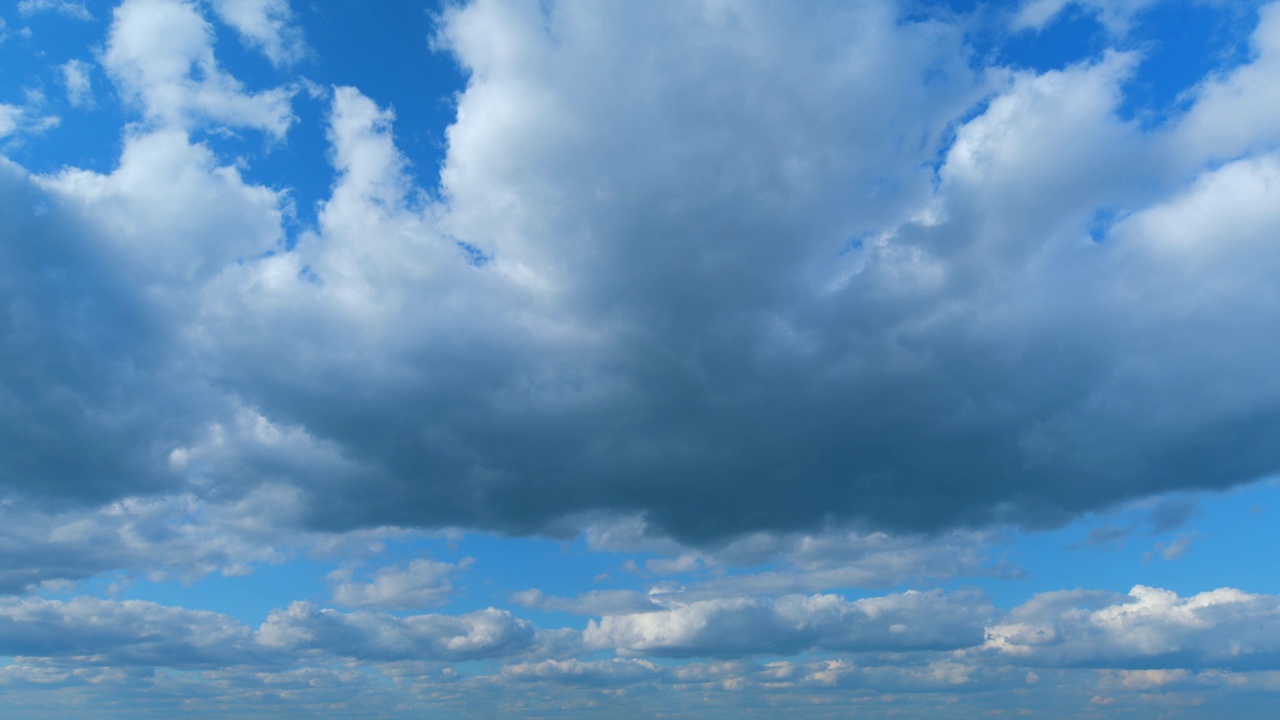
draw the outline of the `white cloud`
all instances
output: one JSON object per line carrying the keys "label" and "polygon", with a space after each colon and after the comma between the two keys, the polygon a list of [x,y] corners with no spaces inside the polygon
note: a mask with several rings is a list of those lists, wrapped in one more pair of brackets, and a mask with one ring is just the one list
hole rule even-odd
{"label": "white cloud", "polygon": [[1148,669],[1175,668],[1272,668],[1280,657],[1280,599],[1274,596],[1248,594],[1228,587],[1183,598],[1170,591],[1138,585],[1126,597],[1108,593],[1066,592],[1041,594],[1010,612],[1007,618],[987,629],[986,648],[1015,662],[1037,666],[1100,667]]}
{"label": "white cloud", "polygon": [[187,128],[203,123],[259,129],[278,139],[282,138],[294,119],[290,106],[291,90],[280,88],[249,94],[240,82],[219,67],[213,53],[213,31],[194,4],[181,0],[127,0],[114,10],[110,35],[100,60],[124,98],[140,105],[149,120],[159,125]]}
{"label": "white cloud", "polygon": [[84,61],[73,59],[63,64],[61,68],[69,102],[73,107],[84,107],[92,103],[92,89],[90,75],[91,66]]}
{"label": "white cloud", "polygon": [[1153,4],[1157,0],[1026,0],[1014,16],[1012,26],[1014,30],[1042,30],[1073,4],[1086,12],[1096,15],[1099,21],[1111,32],[1118,35],[1126,33],[1135,16]]}
{"label": "white cloud", "polygon": [[1253,58],[1223,75],[1215,74],[1205,79],[1190,94],[1194,101],[1169,141],[1169,151],[1194,160],[1222,161],[1236,159],[1243,155],[1273,151],[1280,145],[1280,131],[1271,120],[1280,110],[1280,84],[1274,80],[1280,71],[1280,3],[1269,3],[1259,9],[1259,22],[1250,39]]}
{"label": "white cloud", "polygon": [[293,22],[293,15],[288,0],[212,0],[213,10],[222,21],[234,28],[241,36],[245,43],[259,50],[277,66],[287,65],[304,57],[308,51],[300,29]]}
{"label": "white cloud", "polygon": [[6,104],[0,104],[0,138],[13,133],[18,127],[18,122],[23,114],[23,109],[18,106]]}
{"label": "white cloud", "polygon": [[70,18],[86,21],[92,20],[93,16],[83,3],[70,0],[21,0],[18,4],[19,13],[26,16],[42,12],[53,11]]}
{"label": "white cloud", "polygon": [[454,594],[453,577],[473,562],[472,558],[465,558],[456,564],[419,559],[412,560],[404,568],[388,567],[379,569],[368,583],[353,581],[353,570],[346,568],[335,571],[328,576],[332,584],[334,601],[346,606],[404,610],[430,607],[447,603]]}
{"label": "white cloud", "polygon": [[337,656],[380,661],[419,659],[460,661],[513,655],[530,647],[534,640],[534,628],[526,621],[515,618],[507,611],[490,608],[459,616],[423,615],[402,617],[366,612],[344,613],[316,607],[306,602],[295,602],[289,608],[273,612],[258,630],[257,640],[266,647],[290,651],[316,650]]}
{"label": "white cloud", "polygon": [[[0,537],[0,593],[31,591],[38,586],[62,580],[75,581],[102,575],[145,577],[156,581],[169,580],[194,581],[211,573],[243,574],[256,564],[282,562],[302,540],[288,526],[292,492],[262,488],[241,500],[224,504],[205,503],[191,495],[159,498],[128,498],[91,510],[66,511],[55,514],[0,508],[5,527]],[[263,531],[257,524],[279,529]]]}
{"label": "white cloud", "polygon": [[39,111],[39,106],[44,100],[38,96],[23,105],[0,103],[0,138],[21,133],[41,133],[58,125],[60,120],[57,116],[41,115]]}

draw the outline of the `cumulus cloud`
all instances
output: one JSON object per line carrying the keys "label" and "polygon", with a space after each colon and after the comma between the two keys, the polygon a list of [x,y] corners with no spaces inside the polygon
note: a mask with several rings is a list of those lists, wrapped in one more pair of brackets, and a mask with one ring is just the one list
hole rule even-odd
{"label": "cumulus cloud", "polygon": [[[317,528],[389,524],[474,525],[511,532],[565,532],[593,512],[639,515],[654,531],[709,546],[755,531],[796,532],[852,520],[902,532],[998,521],[1041,524],[1161,489],[1248,481],[1275,468],[1262,357],[1267,313],[1242,280],[1270,265],[1249,249],[1273,227],[1265,157],[1242,160],[1183,184],[1199,170],[1164,150],[1163,141],[1115,114],[1135,57],[1116,53],[1056,72],[976,75],[962,60],[962,35],[942,23],[901,21],[887,5],[840,8],[837,21],[811,8],[698,10],[675,3],[645,10],[553,4],[537,23],[518,5],[482,1],[446,11],[439,39],[471,73],[449,139],[439,199],[419,189],[393,139],[393,114],[352,88],[335,88],[329,130],[337,179],[314,232],[302,235],[293,251],[231,267],[216,241],[198,278],[226,267],[204,293],[198,322],[208,365],[251,411],[307,437],[346,470],[298,477]],[[166,2],[163,15],[190,31],[175,78],[207,47],[207,30],[191,7]],[[1173,358],[1188,325],[1174,286],[1207,293],[1191,313],[1209,341]],[[1180,267],[1161,250],[1179,244],[1212,252],[1220,261]],[[264,208],[277,199],[258,189],[261,226],[235,237],[266,239],[276,222]],[[1201,195],[1222,203],[1222,227],[1200,219]],[[1091,242],[1090,227],[1108,208],[1117,220]],[[996,94],[977,116],[955,125],[990,88]],[[133,26],[128,5],[116,19],[116,36]],[[936,175],[927,167],[945,147]],[[1223,283],[1242,292],[1212,294]]]}
{"label": "cumulus cloud", "polygon": [[316,651],[337,656],[379,661],[410,660],[438,660],[461,661],[510,655],[526,649],[534,643],[534,629],[528,622],[514,617],[508,611],[491,608],[459,616],[433,615],[396,616],[366,612],[343,613],[317,607],[307,602],[295,602],[289,608],[273,612],[257,631],[258,641],[265,647],[291,651]]}
{"label": "cumulus cloud", "polygon": [[[180,484],[195,469],[171,462],[214,429],[247,424],[234,402],[209,384],[214,378],[192,364],[189,347],[201,334],[187,322],[198,300],[191,291],[240,259],[273,248],[280,238],[281,207],[277,192],[246,183],[236,169],[219,165],[210,150],[176,129],[127,136],[119,166],[107,175],[69,168],[53,176],[33,177],[7,161],[0,163],[0,198],[17,242],[4,243],[0,301],[6,309],[5,358],[0,374],[7,410],[0,423],[6,431],[3,483],[7,492],[43,498],[52,503],[113,501],[137,493],[181,491]],[[259,432],[235,437],[241,458],[263,444]]]}
{"label": "cumulus cloud", "polygon": [[449,602],[454,592],[452,578],[472,563],[473,559],[465,558],[456,564],[419,559],[411,560],[404,568],[390,567],[378,569],[370,582],[360,582],[353,579],[353,569],[343,568],[329,574],[329,581],[334,584],[333,597],[336,602],[346,606],[388,609],[410,609],[430,607]]}
{"label": "cumulus cloud", "polygon": [[0,593],[19,593],[62,581],[76,581],[111,573],[154,580],[193,581],[215,572],[231,575],[247,573],[256,564],[282,561],[303,539],[289,528],[289,516],[296,507],[296,494],[281,488],[262,488],[239,500],[222,504],[203,502],[190,494],[173,497],[124,499],[95,509],[50,513],[0,506],[4,526],[0,538]]}
{"label": "cumulus cloud", "polygon": [[985,648],[1014,662],[1033,665],[1151,669],[1204,668],[1212,667],[1242,669],[1274,668],[1280,656],[1280,601],[1274,596],[1248,594],[1228,587],[1183,598],[1172,591],[1137,585],[1126,596],[1109,593],[1068,591],[1041,594],[1010,612],[1007,618],[987,629]]}
{"label": "cumulus cloud", "polygon": [[1268,120],[1280,105],[1280,88],[1274,80],[1276,72],[1280,71],[1280,4],[1268,3],[1258,9],[1258,24],[1250,39],[1251,60],[1224,74],[1214,74],[1203,80],[1191,93],[1195,101],[1180,124],[1171,144],[1194,157],[1206,157],[1218,161],[1234,159],[1243,154],[1273,150],[1280,144],[1280,131]]}
{"label": "cumulus cloud", "polygon": [[293,24],[293,13],[287,0],[213,0],[212,7],[221,20],[235,29],[247,44],[259,50],[276,66],[287,65],[302,58],[308,51],[300,28]]}
{"label": "cumulus cloud", "polygon": [[237,664],[253,659],[252,632],[234,619],[214,613],[173,608],[142,601],[117,601],[80,597],[65,602],[38,598],[0,599],[0,654],[59,658],[97,665],[183,667]]}
{"label": "cumulus cloud", "polygon": [[614,649],[622,653],[673,657],[772,654],[788,655],[813,650],[856,652],[959,649],[981,643],[983,625],[994,609],[966,595],[950,596],[937,591],[907,593],[848,601],[838,595],[784,596],[774,599],[727,598],[683,603],[677,595],[662,596],[666,611],[608,616],[589,622],[583,640],[589,647]]}
{"label": "cumulus cloud", "polygon": [[[130,0],[116,10],[102,65],[153,126],[129,132],[119,168],[108,175],[72,169],[34,182],[12,167],[5,195],[26,238],[53,237],[61,255],[14,257],[11,303],[29,313],[19,352],[39,377],[5,376],[21,411],[11,477],[49,477],[39,491],[60,498],[107,498],[187,484],[210,491],[273,481],[297,486],[312,527],[473,526],[515,533],[571,533],[598,517],[631,517],[708,553],[756,533],[794,538],[853,523],[905,533],[1005,521],[1035,526],[1173,488],[1229,486],[1276,470],[1268,297],[1275,161],[1261,122],[1225,139],[1208,119],[1248,88],[1267,89],[1273,11],[1263,12],[1253,62],[1203,84],[1185,118],[1151,131],[1116,114],[1137,57],[1117,52],[1048,73],[973,70],[959,26],[901,17],[888,2],[845,7],[609,6],[478,2],[445,10],[437,40],[468,72],[436,193],[422,190],[394,141],[393,114],[353,88],[334,89],[328,132],[337,177],[316,226],[283,251],[284,194],[252,184],[188,134],[204,124],[252,127],[280,137],[291,123],[286,90],[251,93],[215,63],[211,29],[195,5],[175,0]],[[69,437],[103,454],[93,463],[55,455],[50,437]],[[814,582],[881,583],[913,561],[883,567]],[[75,356],[92,360],[64,369],[43,359]],[[31,382],[60,392],[22,394]],[[1220,163],[1228,149],[1255,154]]]}
{"label": "cumulus cloud", "polygon": [[291,90],[278,88],[250,94],[236,78],[220,69],[213,52],[213,29],[201,14],[197,6],[184,0],[128,0],[114,10],[110,33],[101,61],[122,96],[140,106],[148,120],[161,125],[185,128],[209,121],[231,127],[257,129],[281,139],[294,120],[290,105]]}

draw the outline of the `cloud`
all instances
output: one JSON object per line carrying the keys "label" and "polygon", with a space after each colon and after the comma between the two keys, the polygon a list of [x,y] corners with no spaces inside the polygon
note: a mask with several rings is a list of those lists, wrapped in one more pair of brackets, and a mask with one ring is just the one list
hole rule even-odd
{"label": "cloud", "polygon": [[[314,227],[286,243],[287,195],[252,183],[190,134],[207,125],[256,128],[280,138],[292,122],[286,89],[251,93],[214,62],[211,29],[196,6],[174,0],[129,0],[117,10],[101,64],[149,122],[126,133],[120,166],[108,175],[75,169],[35,180],[9,165],[3,200],[30,246],[7,247],[6,300],[24,324],[8,340],[4,386],[14,395],[9,489],[53,501],[107,502],[146,492],[243,493],[258,483],[293,485],[312,530],[387,526],[475,527],[509,533],[572,534],[601,518],[638,518],[650,536],[667,535],[704,558],[754,553],[748,539],[814,537],[834,527],[908,535],[1005,522],[1037,527],[1162,491],[1243,483],[1277,469],[1269,294],[1276,158],[1264,123],[1224,136],[1215,120],[1242,88],[1266,88],[1273,13],[1263,12],[1253,62],[1204,83],[1186,117],[1151,131],[1117,115],[1137,56],[1114,52],[1049,73],[973,70],[959,26],[901,18],[889,3],[843,7],[606,6],[478,2],[445,10],[437,40],[468,72],[437,188],[421,188],[394,140],[393,113],[351,87],[334,88],[328,131],[336,179]],[[942,577],[949,557],[982,563],[954,546],[950,552],[868,551],[865,558],[811,568],[815,583],[889,584],[915,566]],[[54,451],[69,444],[101,454],[88,460]],[[774,585],[774,594],[813,592],[819,585]]]}
{"label": "cloud", "polygon": [[1192,532],[1180,534],[1171,541],[1156,543],[1154,551],[1142,553],[1144,562],[1149,562],[1157,554],[1166,561],[1173,561],[1185,555],[1190,548],[1198,533]]}
{"label": "cloud", "polygon": [[283,561],[301,540],[287,525],[295,494],[280,488],[261,488],[241,500],[223,504],[205,503],[189,494],[173,497],[124,499],[93,510],[69,510],[51,514],[11,507],[0,508],[5,527],[0,536],[0,593],[30,592],[41,585],[65,581],[77,581],[105,574],[191,582],[216,571],[229,575],[248,573],[254,564]]}
{"label": "cloud", "polygon": [[473,563],[472,558],[465,558],[456,564],[419,559],[412,560],[403,569],[390,567],[378,569],[370,583],[353,582],[351,570],[346,568],[335,571],[329,575],[329,580],[334,583],[333,596],[335,601],[345,606],[403,610],[436,606],[448,602],[454,594],[452,577]]}
{"label": "cloud", "polygon": [[507,611],[490,608],[460,616],[420,615],[402,617],[366,612],[345,613],[319,608],[305,602],[295,602],[289,608],[273,612],[257,632],[258,641],[266,647],[292,652],[312,650],[335,656],[377,661],[412,660],[436,660],[461,661],[510,655],[526,649],[534,643],[534,629],[528,622],[514,617]]}
{"label": "cloud", "polygon": [[662,610],[664,606],[655,602],[652,594],[629,590],[609,590],[591,591],[572,598],[549,596],[536,588],[513,593],[511,601],[524,607],[553,612],[563,612],[578,615],[616,615],[638,613]]}
{"label": "cloud", "polygon": [[60,66],[63,74],[63,82],[66,88],[68,100],[73,107],[84,107],[92,102],[92,90],[90,76],[90,66],[84,61],[72,59]]}
{"label": "cloud", "polygon": [[92,20],[93,16],[83,3],[66,0],[22,0],[18,4],[18,11],[22,16],[27,16],[42,12],[52,11],[73,19],[88,21]]}
{"label": "cloud", "polygon": [[[213,378],[192,363],[191,343],[201,335],[189,322],[199,300],[191,291],[242,258],[273,248],[281,237],[280,197],[275,191],[247,184],[236,169],[218,165],[211,151],[175,129],[127,136],[119,166],[108,175],[69,168],[53,176],[33,177],[7,161],[0,163],[0,198],[17,242],[4,243],[0,302],[6,309],[5,357],[0,384],[6,398],[4,490],[53,503],[103,503],[142,493],[179,492],[185,476],[200,468],[171,462],[213,429],[252,424],[251,416],[209,383]],[[240,457],[263,445],[262,432],[247,432],[236,438]]]}
{"label": "cloud", "polygon": [[1008,617],[987,629],[986,648],[1013,662],[1035,666],[1130,668],[1134,669],[1223,668],[1274,668],[1280,656],[1279,600],[1274,596],[1248,594],[1228,587],[1183,598],[1171,591],[1138,585],[1126,596],[1073,590],[1039,595],[1009,613]]}
{"label": "cloud", "polygon": [[609,660],[585,662],[577,660],[545,660],[538,662],[526,662],[504,666],[501,671],[503,677],[517,681],[547,681],[562,684],[616,688],[640,682],[653,681],[669,674],[667,669],[643,659],[617,658]]}
{"label": "cloud", "polygon": [[1169,143],[1191,157],[1206,157],[1218,161],[1235,159],[1246,154],[1274,150],[1280,143],[1280,130],[1266,120],[1280,105],[1280,89],[1274,81],[1275,73],[1280,70],[1280,4],[1268,3],[1258,8],[1258,23],[1250,39],[1251,60],[1224,74],[1213,74],[1203,80],[1191,93],[1193,102]]}
{"label": "cloud", "polygon": [[308,52],[301,29],[293,24],[293,14],[287,0],[213,0],[212,7],[221,20],[235,29],[246,44],[259,50],[276,66],[287,65],[303,58]]}
{"label": "cloud", "polygon": [[1083,11],[1097,16],[1098,20],[1113,34],[1122,35],[1129,29],[1131,23],[1136,16],[1155,2],[1155,0],[1026,0],[1014,16],[1011,27],[1015,30],[1043,30],[1070,7],[1075,6]]}
{"label": "cloud", "polygon": [[0,653],[84,665],[183,668],[249,665],[280,669],[294,663],[302,654],[322,664],[331,658],[349,658],[371,662],[420,661],[440,660],[454,662],[516,655],[533,646],[535,633],[529,623],[492,608],[458,616],[434,615],[395,616],[369,612],[343,613],[300,602],[274,612],[255,630],[228,616],[134,600],[123,601],[78,597],[65,601],[36,598],[0,598]]}
{"label": "cloud", "polygon": [[280,88],[248,94],[240,82],[219,67],[213,53],[213,31],[196,6],[183,0],[127,0],[114,10],[110,34],[100,60],[124,98],[139,105],[148,120],[162,126],[188,128],[204,123],[214,123],[236,128],[258,129],[277,139],[281,139],[294,120],[290,106],[291,90]]}
{"label": "cloud", "polygon": [[248,628],[227,617],[213,613],[172,608],[141,601],[117,601],[80,597],[65,602],[38,598],[0,599],[0,653],[11,656],[32,656],[73,660],[77,663],[114,666],[211,667],[245,662],[253,659],[252,635]]}
{"label": "cloud", "polygon": [[41,133],[58,125],[61,119],[56,116],[40,115],[39,108],[44,99],[37,94],[33,97],[29,97],[27,102],[23,105],[0,103],[0,139],[19,133]]}
{"label": "cloud", "polygon": [[908,593],[848,601],[838,595],[786,596],[773,599],[726,598],[683,603],[677,594],[660,599],[669,608],[660,612],[607,616],[589,623],[583,638],[588,647],[616,649],[619,653],[674,657],[709,656],[735,657],[753,654],[789,655],[814,650],[857,652],[960,649],[981,643],[983,623],[994,610],[968,596],[949,596],[937,591]]}

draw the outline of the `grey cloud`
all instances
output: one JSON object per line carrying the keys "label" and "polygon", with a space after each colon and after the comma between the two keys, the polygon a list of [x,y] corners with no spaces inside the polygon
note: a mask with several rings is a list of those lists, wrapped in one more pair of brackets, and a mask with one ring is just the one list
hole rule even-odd
{"label": "grey cloud", "polygon": [[345,613],[316,607],[306,602],[296,602],[288,608],[272,613],[257,632],[258,641],[266,647],[294,652],[312,650],[338,656],[375,661],[418,660],[422,659],[458,661],[497,657],[514,654],[531,646],[534,641],[534,629],[528,622],[516,618],[506,611],[491,608],[459,616],[419,615],[402,617],[366,612]]}
{"label": "grey cloud", "polygon": [[1163,500],[1155,504],[1147,513],[1146,520],[1150,527],[1150,532],[1158,534],[1180,529],[1199,512],[1199,504],[1194,498],[1172,498]]}
{"label": "grey cloud", "polygon": [[610,687],[621,687],[636,683],[658,680],[669,674],[666,668],[642,659],[617,659],[585,662],[574,659],[561,661],[553,660],[520,663],[504,666],[501,670],[503,677],[518,681],[554,682],[559,684]]}
{"label": "grey cloud", "polygon": [[256,659],[252,631],[233,619],[213,613],[172,608],[141,601],[115,601],[81,597],[64,602],[37,598],[0,599],[0,654],[62,658],[86,664],[121,666],[197,667],[237,664]]}
{"label": "grey cloud", "polygon": [[570,598],[549,596],[535,588],[514,593],[511,598],[512,602],[525,607],[554,612],[563,612],[578,615],[616,615],[647,612],[662,610],[664,606],[654,601],[650,594],[631,590],[608,590],[592,591]]}
{"label": "grey cloud", "polygon": [[[435,194],[418,189],[391,137],[392,115],[352,88],[336,88],[329,130],[338,177],[316,228],[282,252],[283,193],[252,185],[183,133],[209,123],[283,134],[292,121],[286,91],[250,92],[216,65],[209,27],[195,6],[175,0],[130,0],[116,15],[102,64],[156,128],[127,134],[120,168],[108,175],[72,170],[34,182],[7,164],[0,190],[8,219],[0,293],[15,331],[5,335],[3,476],[6,492],[44,501],[108,502],[130,494],[183,491],[233,497],[260,483],[296,486],[312,529],[462,525],[512,533],[570,534],[596,516],[640,516],[650,529],[711,552],[752,534],[803,535],[852,524],[911,534],[1001,521],[1036,526],[1175,488],[1222,487],[1276,471],[1279,388],[1270,367],[1274,253],[1276,161],[1265,122],[1224,130],[1242,92],[1269,90],[1277,13],[1264,12],[1254,62],[1202,86],[1186,116],[1149,131],[1116,115],[1136,56],[1118,53],[1046,74],[973,71],[961,27],[938,20],[902,20],[892,3],[740,6],[476,3],[447,9],[437,39],[470,73]],[[148,44],[156,26],[173,31],[169,50]],[[1094,241],[1088,234],[1104,209],[1116,220]],[[893,568],[838,581],[875,583]],[[478,268],[460,243],[490,258]]]}
{"label": "grey cloud", "polygon": [[[1264,157],[1206,174],[1188,191],[1199,162],[1163,152],[1166,130],[1147,131],[1115,114],[1135,57],[1116,53],[1056,73],[973,76],[962,62],[961,37],[945,25],[901,23],[876,3],[832,13],[751,8],[693,14],[683,5],[628,9],[552,4],[538,23],[520,14],[534,7],[482,3],[450,10],[440,36],[472,73],[450,136],[438,206],[416,193],[390,138],[390,116],[349,89],[336,93],[331,135],[341,176],[316,232],[293,253],[250,267],[236,287],[245,299],[226,315],[219,366],[245,398],[268,416],[299,425],[369,471],[368,482],[313,485],[313,521],[324,528],[376,523],[476,525],[514,533],[573,531],[573,519],[595,512],[641,514],[653,529],[708,548],[754,530],[795,531],[851,520],[901,532],[1005,521],[1036,526],[1167,489],[1246,482],[1277,468],[1265,328],[1271,316],[1264,293],[1199,300],[1189,325],[1174,288],[1257,287],[1269,256],[1248,252],[1276,226]],[[1228,196],[1249,208],[1224,227],[1241,243],[1218,246],[1218,265],[1174,266],[1160,252],[1169,215],[1184,207],[1219,207],[1226,223]],[[984,81],[1000,88],[985,112],[958,127],[935,180],[924,166],[952,124],[982,95]],[[1103,243],[1087,237],[1097,210],[1125,207]],[[454,245],[461,239],[493,258],[476,269]],[[236,329],[247,316],[272,331],[270,344]],[[1182,229],[1192,244],[1219,232],[1206,221]],[[281,283],[307,266],[319,281]]]}
{"label": "grey cloud", "polygon": [[663,597],[669,608],[660,612],[610,616],[589,622],[583,641],[590,647],[615,649],[624,654],[676,657],[769,654],[789,655],[812,650],[858,652],[960,649],[982,643],[983,626],[995,610],[978,598],[966,595],[945,595],[938,591],[908,593],[848,601],[838,595],[792,595],[768,599],[726,598],[683,603],[678,596]]}
{"label": "grey cloud", "polygon": [[554,631],[539,639],[531,625],[503,610],[489,609],[461,615],[419,615],[403,617],[369,612],[342,613],[299,602],[274,612],[256,630],[229,616],[135,600],[124,601],[77,597],[65,601],[30,598],[0,598],[0,653],[73,664],[126,667],[141,666],[177,668],[224,667],[247,665],[281,668],[304,656],[324,663],[329,658],[351,658],[366,662],[451,662],[516,656],[533,647],[567,650],[573,645]]}

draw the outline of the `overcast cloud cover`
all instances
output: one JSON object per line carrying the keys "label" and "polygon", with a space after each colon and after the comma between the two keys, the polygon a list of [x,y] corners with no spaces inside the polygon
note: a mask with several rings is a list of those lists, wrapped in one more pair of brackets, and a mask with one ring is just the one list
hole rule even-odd
{"label": "overcast cloud cover", "polygon": [[548,716],[979,717],[992,710],[1059,718],[1128,712],[1143,717],[1267,717],[1280,689],[1280,583],[1263,548],[1274,547],[1280,453],[1280,241],[1280,3],[1138,0],[764,2],[479,0],[387,6],[279,0],[23,1],[0,10],[0,699],[12,717],[537,717]]}

